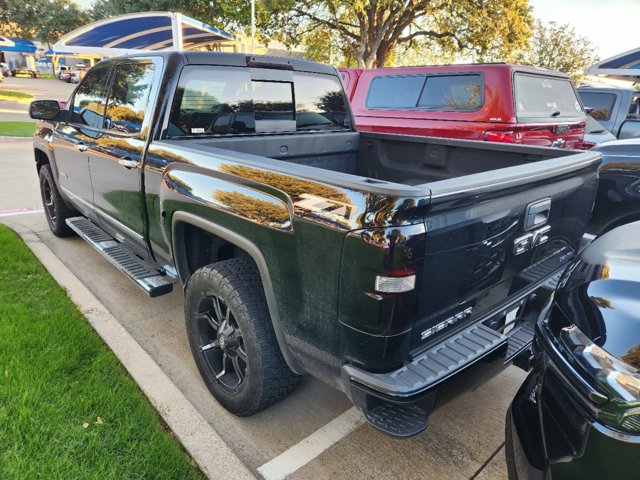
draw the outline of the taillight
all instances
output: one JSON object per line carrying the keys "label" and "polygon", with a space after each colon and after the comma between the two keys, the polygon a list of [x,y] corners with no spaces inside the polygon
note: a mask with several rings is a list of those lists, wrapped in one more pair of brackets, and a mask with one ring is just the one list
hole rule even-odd
{"label": "taillight", "polygon": [[406,332],[410,329],[416,318],[417,288],[419,288],[420,270],[424,261],[425,223],[420,224],[384,229],[371,229],[354,231],[348,234],[344,243],[341,267],[339,295],[340,310],[339,318],[342,323],[362,332],[378,335],[390,336]]}
{"label": "taillight", "polygon": [[580,149],[587,150],[589,150],[595,147],[596,145],[596,143],[591,142],[583,141],[580,147]]}
{"label": "taillight", "polygon": [[398,269],[383,275],[377,275],[375,279],[375,291],[381,293],[403,293],[411,291],[415,289],[416,271],[411,269]]}
{"label": "taillight", "polygon": [[508,131],[493,130],[489,131],[484,131],[484,141],[503,143],[520,143],[522,140],[522,133],[510,130]]}
{"label": "taillight", "polygon": [[595,378],[602,390],[606,391],[610,400],[600,407],[597,416],[602,423],[627,432],[640,433],[640,371],[623,361],[618,359],[592,342],[577,326],[564,327],[560,333],[560,340],[582,367]]}

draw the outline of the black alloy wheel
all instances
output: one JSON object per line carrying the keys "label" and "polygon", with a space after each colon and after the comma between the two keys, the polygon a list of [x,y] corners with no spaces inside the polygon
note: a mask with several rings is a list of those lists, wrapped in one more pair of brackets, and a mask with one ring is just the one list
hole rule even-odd
{"label": "black alloy wheel", "polygon": [[196,318],[197,337],[201,354],[204,360],[213,373],[215,378],[220,386],[228,391],[235,392],[242,388],[246,377],[247,363],[247,355],[241,330],[232,311],[222,298],[212,294],[201,297],[198,306],[198,314]]}
{"label": "black alloy wheel", "polygon": [[288,395],[301,379],[290,370],[280,350],[273,328],[260,276],[256,266],[250,258],[241,257],[222,261],[205,266],[195,271],[187,283],[185,294],[185,312],[186,328],[192,354],[197,367],[207,387],[222,406],[238,416],[248,416],[260,411]]}
{"label": "black alloy wheel", "polygon": [[79,214],[66,205],[59,192],[55,183],[50,164],[45,164],[40,167],[39,174],[41,196],[45,215],[51,230],[56,236],[63,237],[69,236],[74,234],[73,230],[65,223],[67,219]]}

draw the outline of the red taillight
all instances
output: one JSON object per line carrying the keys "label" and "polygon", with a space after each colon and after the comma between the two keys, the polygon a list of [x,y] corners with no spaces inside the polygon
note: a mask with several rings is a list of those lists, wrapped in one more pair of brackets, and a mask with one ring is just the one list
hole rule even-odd
{"label": "red taillight", "polygon": [[580,147],[580,149],[588,150],[591,149],[596,146],[596,143],[591,142],[583,141]]}
{"label": "red taillight", "polygon": [[522,139],[522,135],[521,132],[510,131],[512,130],[506,131],[495,130],[493,131],[484,131],[484,140],[489,142],[510,143],[520,143]]}

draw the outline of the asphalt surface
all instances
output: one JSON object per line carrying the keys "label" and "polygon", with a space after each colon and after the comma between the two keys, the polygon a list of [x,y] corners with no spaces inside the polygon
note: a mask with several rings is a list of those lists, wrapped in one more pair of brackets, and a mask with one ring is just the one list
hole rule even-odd
{"label": "asphalt surface", "polygon": [[50,233],[43,213],[39,210],[16,212],[21,208],[40,207],[37,175],[33,164],[30,141],[0,139],[0,161],[7,180],[5,189],[0,189],[0,222],[32,230],[87,287],[150,355],[250,470],[271,480],[293,472],[286,478],[316,480],[320,478],[343,479],[507,479],[504,461],[504,420],[507,407],[526,375],[513,366],[477,390],[454,400],[433,414],[428,429],[416,437],[406,440],[393,439],[364,424],[344,395],[312,378],[305,378],[299,388],[289,397],[263,412],[248,418],[238,418],[225,411],[211,396],[199,376],[189,350],[183,323],[183,297],[179,286],[172,294],[154,299],[149,298],[90,247],[78,238],[60,239]]}
{"label": "asphalt surface", "polygon": [[[35,99],[48,99],[65,101],[68,100],[76,85],[63,82],[57,79],[41,78],[36,79],[17,77],[5,77],[3,82],[0,82],[0,91],[5,90],[19,91],[32,94]],[[0,100],[0,121],[34,121],[28,117],[28,104],[15,102],[4,100]]]}

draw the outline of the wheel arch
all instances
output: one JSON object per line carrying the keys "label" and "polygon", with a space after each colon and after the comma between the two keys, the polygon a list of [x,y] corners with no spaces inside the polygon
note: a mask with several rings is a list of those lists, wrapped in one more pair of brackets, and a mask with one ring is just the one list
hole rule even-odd
{"label": "wheel arch", "polygon": [[39,171],[42,166],[43,165],[48,164],[52,165],[48,155],[41,149],[36,147],[35,149],[34,147],[34,154],[37,171]]}
{"label": "wheel arch", "polygon": [[277,341],[282,354],[290,369],[297,374],[304,374],[293,357],[287,345],[285,335],[280,316],[276,297],[267,264],[259,248],[251,241],[235,232],[190,213],[181,211],[173,212],[171,233],[172,248],[175,265],[180,279],[186,289],[187,285],[192,273],[186,253],[185,226],[191,226],[199,229],[225,241],[241,250],[252,258],[258,269]]}

